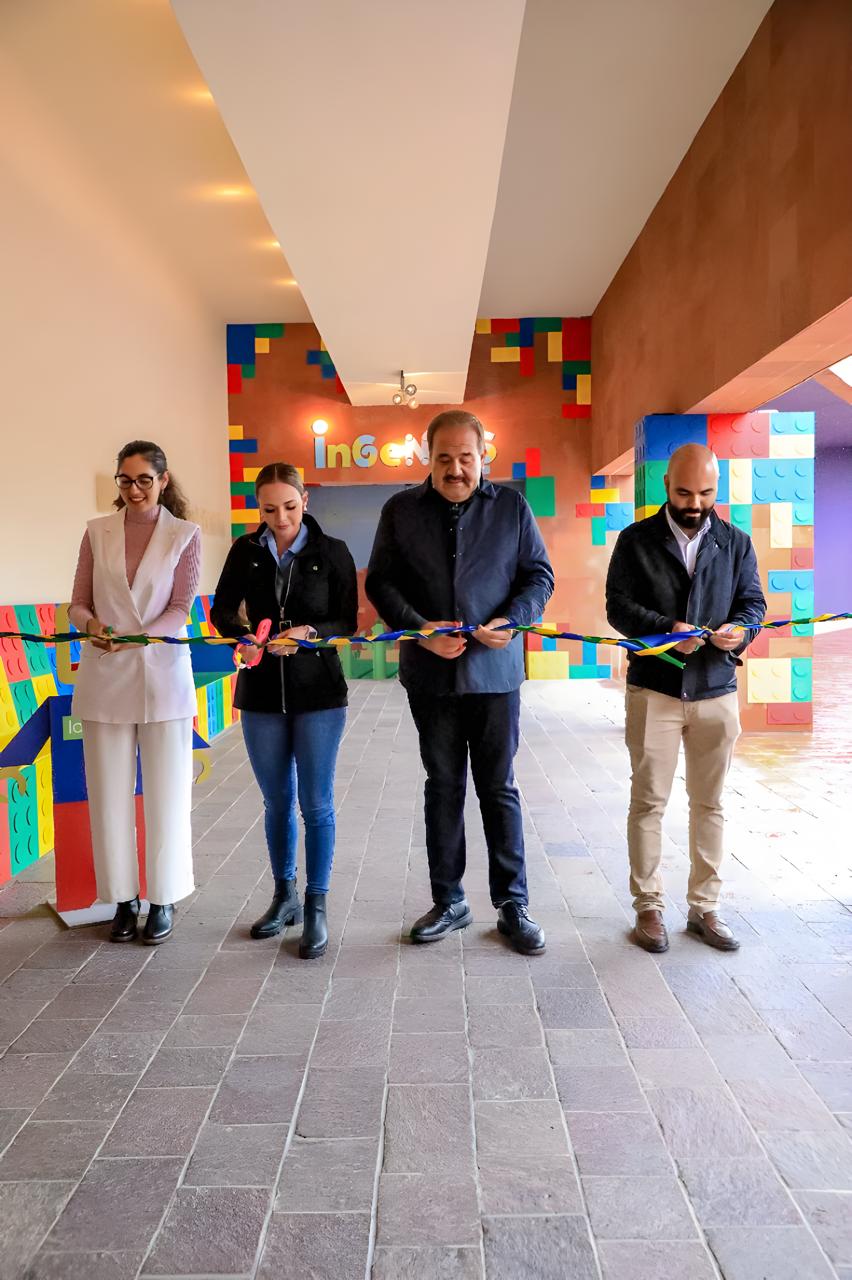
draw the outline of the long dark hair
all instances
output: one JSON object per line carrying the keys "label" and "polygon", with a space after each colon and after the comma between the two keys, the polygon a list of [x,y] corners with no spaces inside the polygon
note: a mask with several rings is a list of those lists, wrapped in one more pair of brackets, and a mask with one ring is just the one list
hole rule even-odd
{"label": "long dark hair", "polygon": [[[142,440],[135,440],[126,444],[120,451],[117,458],[116,468],[117,474],[127,458],[133,456],[143,456],[159,476],[168,470],[166,455],[160,446],[153,442]],[[159,495],[159,503],[178,519],[187,519],[189,511],[188,501],[174,475],[170,473],[169,482]],[[124,500],[119,493],[113,504],[119,510],[126,505]]]}

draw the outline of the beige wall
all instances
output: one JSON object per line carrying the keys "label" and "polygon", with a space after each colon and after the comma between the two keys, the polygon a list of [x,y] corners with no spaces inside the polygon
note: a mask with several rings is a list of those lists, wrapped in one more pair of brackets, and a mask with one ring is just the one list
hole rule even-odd
{"label": "beige wall", "polygon": [[202,590],[212,589],[229,545],[225,325],[206,311],[188,283],[177,276],[158,248],[111,197],[108,182],[87,169],[85,156],[63,132],[62,118],[48,117],[8,63],[0,59],[0,117],[17,122],[0,136],[3,199],[0,203],[0,365],[3,414],[0,426],[0,604],[67,600],[85,521],[98,513],[98,500],[122,443],[137,437],[152,438],[164,447],[205,531]]}

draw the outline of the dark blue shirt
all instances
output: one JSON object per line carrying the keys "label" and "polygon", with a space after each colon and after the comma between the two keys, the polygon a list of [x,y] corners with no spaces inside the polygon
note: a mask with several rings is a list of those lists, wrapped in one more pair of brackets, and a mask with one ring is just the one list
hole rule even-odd
{"label": "dark blue shirt", "polygon": [[[528,625],[541,617],[554,588],[554,574],[529,504],[518,491],[483,480],[469,501],[461,506],[453,531],[450,503],[434,490],[430,477],[423,484],[394,495],[383,508],[366,577],[366,592],[384,622],[393,629],[417,629],[429,621],[458,620],[466,624],[484,624],[496,617],[506,617],[517,624]],[[465,652],[454,661],[441,658],[413,641],[400,642],[400,680],[406,688],[439,696],[451,693],[502,693],[517,689],[524,680],[523,641],[519,634],[504,649],[490,649],[470,637]]]}

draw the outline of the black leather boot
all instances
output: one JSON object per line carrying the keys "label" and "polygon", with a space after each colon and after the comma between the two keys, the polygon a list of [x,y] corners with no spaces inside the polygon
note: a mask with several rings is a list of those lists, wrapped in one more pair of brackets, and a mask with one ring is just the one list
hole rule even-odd
{"label": "black leather boot", "polygon": [[137,895],[132,901],[118,902],[109,935],[111,941],[118,943],[128,942],[136,938],[138,917],[140,908],[140,901]]}
{"label": "black leather boot", "polygon": [[428,912],[417,920],[411,930],[411,940],[415,943],[426,943],[440,940],[450,932],[468,927],[472,922],[472,914],[466,899],[446,905],[437,904]]}
{"label": "black leather boot", "polygon": [[143,942],[148,945],[158,945],[167,939],[173,931],[173,905],[169,904],[162,905],[150,903],[148,915],[143,933]]}
{"label": "black leather boot", "polygon": [[296,880],[275,878],[275,890],[270,907],[250,928],[251,938],[262,939],[276,936],[284,927],[300,922],[302,918],[302,910],[296,890]]}
{"label": "black leather boot", "polygon": [[526,905],[510,900],[499,907],[497,926],[499,932],[510,940],[515,949],[524,954],[536,954],[544,951],[546,942],[544,931],[529,915]]}
{"label": "black leather boot", "polygon": [[318,958],[326,952],[328,944],[328,936],[326,912],[326,894],[306,894],[305,899],[303,931],[299,946],[299,956],[304,959]]}

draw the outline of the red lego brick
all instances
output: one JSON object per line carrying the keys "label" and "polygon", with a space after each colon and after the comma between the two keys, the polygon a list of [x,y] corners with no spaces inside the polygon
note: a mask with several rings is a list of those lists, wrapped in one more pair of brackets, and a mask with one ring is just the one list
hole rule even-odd
{"label": "red lego brick", "polygon": [[708,446],[721,458],[765,458],[769,457],[770,416],[767,411],[747,414],[708,414]]}
{"label": "red lego brick", "polygon": [[[4,884],[11,879],[11,855],[8,819],[8,805],[0,799],[0,885]],[[4,780],[0,785],[7,788],[9,783]]]}
{"label": "red lego brick", "polygon": [[715,511],[719,518],[727,522],[730,522],[730,508],[729,504],[716,504]]}
{"label": "red lego brick", "polygon": [[586,518],[605,517],[606,513],[606,509],[604,504],[580,503],[575,505],[575,515],[579,518]]}
{"label": "red lego brick", "polygon": [[543,637],[532,633],[524,633],[524,646],[527,651],[535,652],[539,652],[543,651]]}
{"label": "red lego brick", "polygon": [[[60,912],[87,908],[97,900],[97,892],[92,854],[88,806],[87,800],[54,804],[56,904]],[[143,796],[136,796],[136,811],[137,844],[140,870],[140,896],[147,896],[144,882],[144,821]]]}
{"label": "red lego brick", "polygon": [[535,353],[533,347],[522,347],[520,350],[520,376],[531,377],[535,375]]}
{"label": "red lego brick", "polygon": [[342,395],[346,395],[345,389],[339,375],[335,374],[335,389],[337,394]]}
{"label": "red lego brick", "polygon": [[814,568],[814,551],[813,547],[793,547],[791,553],[791,568],[796,569],[809,570]]}
{"label": "red lego brick", "polygon": [[591,356],[591,317],[565,319],[563,322],[562,339],[563,360],[589,360]]}
{"label": "red lego brick", "polygon": [[240,394],[242,391],[242,367],[238,364],[229,364],[227,367],[227,391],[229,395],[234,394]]}
{"label": "red lego brick", "polygon": [[525,451],[525,465],[527,477],[541,477],[541,456],[539,448],[527,448]]}
{"label": "red lego brick", "polygon": [[572,419],[582,419],[591,417],[591,405],[580,405],[573,403],[566,403],[562,405],[562,417]]}
{"label": "red lego brick", "polygon": [[769,638],[772,632],[765,630],[761,630],[757,634],[749,646],[744,656],[752,658],[768,658],[770,655],[769,642]]}
{"label": "red lego brick", "polygon": [[231,494],[231,510],[245,510],[247,500],[245,495],[237,494]]}
{"label": "red lego brick", "polygon": [[244,478],[245,455],[239,453],[229,454],[230,474],[231,481],[242,481]]}
{"label": "red lego brick", "polygon": [[812,703],[773,703],[767,704],[767,725],[772,726],[783,726],[787,728],[810,728],[813,720],[813,714]]}
{"label": "red lego brick", "polygon": [[55,604],[44,603],[35,606],[40,626],[41,631],[43,635],[49,635],[55,632]]}
{"label": "red lego brick", "polygon": [[491,334],[502,334],[519,332],[519,318],[509,318],[491,319]]}

